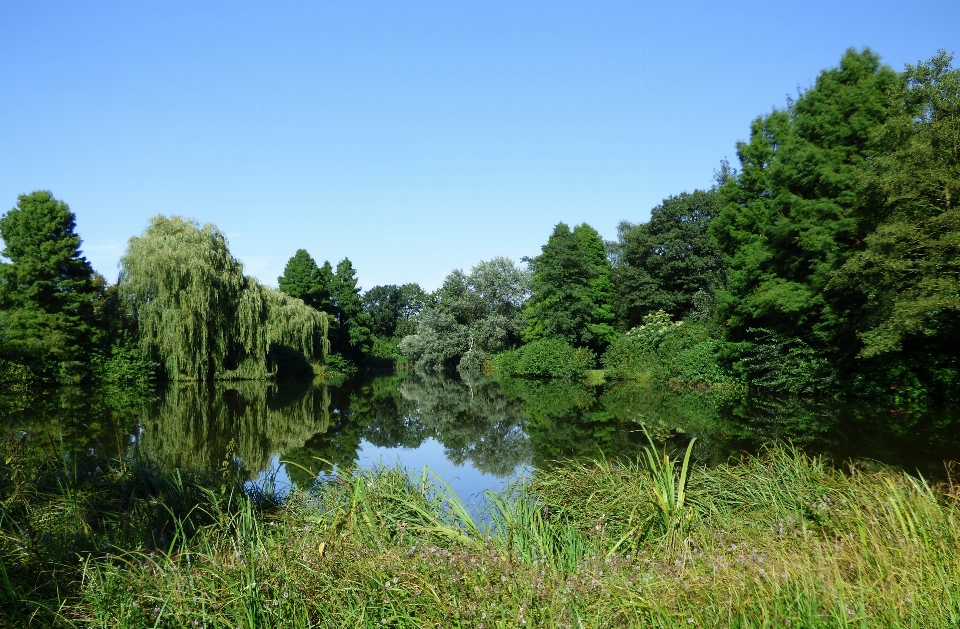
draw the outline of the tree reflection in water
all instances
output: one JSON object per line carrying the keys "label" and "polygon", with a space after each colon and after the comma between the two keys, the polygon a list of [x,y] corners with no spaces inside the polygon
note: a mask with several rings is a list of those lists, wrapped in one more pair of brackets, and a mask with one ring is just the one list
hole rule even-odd
{"label": "tree reflection in water", "polygon": [[[523,465],[546,466],[570,457],[635,457],[646,441],[641,426],[669,449],[680,453],[691,437],[698,437],[693,457],[700,463],[710,465],[760,448],[771,441],[787,440],[811,453],[825,454],[840,463],[850,458],[875,460],[924,473],[929,478],[943,475],[943,461],[960,459],[960,422],[956,408],[897,408],[794,397],[743,397],[626,381],[593,387],[577,382],[554,380],[511,380],[498,384],[485,379],[456,379],[440,375],[409,372],[355,380],[336,387],[307,381],[204,383],[171,383],[158,387],[110,387],[12,391],[0,397],[0,410],[17,437],[33,440],[42,456],[139,456],[171,466],[213,471],[229,459],[250,479],[270,470],[279,456],[291,481],[307,488],[324,472],[355,465],[364,442],[378,447],[418,449],[429,438],[441,443],[448,460],[501,478]],[[440,462],[424,459],[421,464],[433,466]]]}

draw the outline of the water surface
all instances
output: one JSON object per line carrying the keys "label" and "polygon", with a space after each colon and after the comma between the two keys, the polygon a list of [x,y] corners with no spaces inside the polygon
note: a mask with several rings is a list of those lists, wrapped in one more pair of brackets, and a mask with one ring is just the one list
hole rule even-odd
{"label": "water surface", "polygon": [[400,463],[416,474],[427,465],[466,499],[477,501],[486,489],[500,489],[517,477],[567,458],[634,457],[647,442],[643,430],[670,450],[680,451],[695,436],[694,460],[709,465],[759,450],[771,442],[788,441],[808,452],[825,455],[839,463],[855,459],[863,465],[882,463],[935,478],[944,475],[944,462],[960,460],[960,415],[955,408],[905,408],[792,398],[748,398],[628,383],[615,383],[594,387],[562,381],[511,381],[502,386],[484,379],[467,381],[438,375],[403,373],[359,378],[338,386],[306,382],[166,383],[150,387],[65,388],[22,392],[0,396],[0,411],[15,432],[26,436],[37,446],[67,458],[106,454],[148,458],[169,466],[217,472],[223,465],[234,466],[253,483],[271,479],[281,489],[289,485],[304,487],[341,468]]}

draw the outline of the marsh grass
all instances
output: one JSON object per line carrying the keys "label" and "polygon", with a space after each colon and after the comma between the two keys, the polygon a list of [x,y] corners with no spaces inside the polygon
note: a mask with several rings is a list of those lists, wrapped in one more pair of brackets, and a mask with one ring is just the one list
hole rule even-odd
{"label": "marsh grass", "polygon": [[218,477],[206,477],[161,468],[153,461],[33,460],[27,444],[9,439],[0,453],[0,625],[8,627],[612,627],[621,626],[680,627],[956,627],[960,621],[960,565],[956,551],[960,529],[955,486],[937,486],[892,470],[838,469],[786,446],[711,469],[697,468],[652,446],[637,462],[572,463],[542,472],[488,500],[488,511],[478,523],[454,493],[428,469],[416,475],[394,468],[351,471],[319,482],[311,491],[280,495],[240,483],[228,463]]}

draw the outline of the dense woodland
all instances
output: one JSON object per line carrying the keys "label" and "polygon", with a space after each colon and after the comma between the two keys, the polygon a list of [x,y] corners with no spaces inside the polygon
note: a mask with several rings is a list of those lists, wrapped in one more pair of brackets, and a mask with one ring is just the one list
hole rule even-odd
{"label": "dense woodland", "polygon": [[615,241],[605,242],[592,226],[557,224],[538,255],[518,262],[498,257],[449,274],[440,288],[429,293],[414,283],[360,289],[351,260],[320,264],[304,249],[296,250],[274,290],[245,275],[218,228],[175,216],[154,218],[143,234],[130,240],[117,284],[110,284],[84,259],[69,206],[45,190],[23,195],[0,220],[6,262],[0,264],[0,380],[6,387],[53,383],[228,379],[347,375],[359,369],[407,365],[420,370],[457,372],[465,376],[582,378],[587,370],[603,368],[609,378],[669,381],[678,386],[745,388],[783,393],[895,397],[916,402],[960,399],[960,105],[960,75],[945,52],[898,72],[882,64],[875,52],[850,50],[809,88],[749,125],[749,139],[736,144],[737,165],[722,161],[711,189],[677,193],[653,208],[646,223],[621,222]]}

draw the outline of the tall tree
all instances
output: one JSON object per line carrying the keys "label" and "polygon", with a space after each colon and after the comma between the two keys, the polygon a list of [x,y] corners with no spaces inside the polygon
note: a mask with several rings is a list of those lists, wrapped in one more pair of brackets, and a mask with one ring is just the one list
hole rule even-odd
{"label": "tall tree", "polygon": [[17,206],[0,218],[0,234],[6,246],[2,253],[11,262],[0,266],[0,317],[6,330],[7,351],[32,369],[42,378],[75,381],[83,376],[93,333],[93,303],[99,294],[93,282],[93,270],[80,251],[81,240],[75,231],[75,216],[66,203],[55,199],[49,191],[39,191],[19,196]]}
{"label": "tall tree", "polygon": [[504,257],[478,263],[468,274],[458,269],[448,275],[432,302],[424,307],[417,322],[415,333],[405,336],[400,344],[401,351],[413,359],[418,367],[436,370],[451,368],[476,371],[489,354],[507,349],[519,343],[524,324],[522,305],[529,293],[529,274]]}
{"label": "tall tree", "polygon": [[876,230],[865,238],[865,247],[850,258],[834,276],[829,287],[836,294],[858,296],[863,307],[853,313],[863,344],[860,357],[882,359],[888,367],[892,357],[911,362],[916,369],[950,368],[957,377],[960,333],[960,70],[952,68],[950,55],[943,51],[926,62],[907,66],[904,81],[892,92],[894,113],[877,135],[880,144],[873,158],[862,167],[864,196],[875,199],[875,210],[860,219],[878,224]]}
{"label": "tall tree", "polygon": [[571,230],[565,223],[559,223],[539,256],[529,260],[532,273],[532,294],[524,309],[528,324],[524,334],[524,339],[530,341],[542,338],[561,338],[575,346],[586,346],[599,351],[606,347],[614,335],[613,294],[612,273],[605,246],[597,231],[585,223]]}
{"label": "tall tree", "polygon": [[393,338],[400,318],[401,302],[401,288],[396,285],[378,285],[365,292],[362,297],[363,308],[371,320],[371,330],[373,334],[383,338]]}
{"label": "tall tree", "polygon": [[639,325],[645,315],[662,310],[679,319],[690,313],[694,306],[694,297],[699,293],[711,295],[724,285],[726,265],[719,248],[709,231],[709,225],[721,209],[716,191],[697,191],[667,198],[652,211],[649,222],[640,224],[621,222],[618,228],[618,241],[613,247],[615,261],[612,279],[616,288],[616,309],[620,325],[626,329]]}
{"label": "tall tree", "polygon": [[329,278],[326,278],[314,260],[306,250],[299,249],[286,265],[284,270],[284,274],[278,278],[278,286],[280,290],[289,295],[303,300],[305,304],[319,310],[323,310],[330,302],[330,291]]}
{"label": "tall tree", "polygon": [[324,314],[306,306],[302,301],[266,287],[243,275],[241,263],[231,256],[225,236],[212,223],[201,226],[194,221],[177,217],[154,217],[142,236],[131,238],[121,262],[120,292],[135,314],[142,343],[160,356],[170,378],[191,380],[224,379],[262,379],[273,375],[271,349],[289,347],[309,360],[323,355],[326,347],[327,319]]}
{"label": "tall tree", "polygon": [[332,341],[333,350],[355,360],[368,352],[372,343],[370,317],[364,311],[355,271],[349,258],[344,258],[337,266],[330,293],[334,306],[334,314],[336,325]]}
{"label": "tall tree", "polygon": [[839,67],[822,72],[813,86],[787,107],[752,122],[750,142],[737,144],[742,171],[719,188],[723,208],[710,227],[729,262],[728,288],[718,293],[717,304],[721,320],[729,324],[733,340],[749,338],[748,328],[766,328],[788,337],[803,337],[825,352],[840,348],[850,332],[840,312],[847,307],[824,292],[830,277],[857,250],[870,227],[857,221],[869,199],[858,193],[859,171],[877,147],[877,130],[886,122],[890,111],[888,93],[902,83],[900,77],[869,50],[850,50],[843,55]]}
{"label": "tall tree", "polygon": [[427,294],[417,283],[409,283],[400,286],[394,285],[378,285],[363,294],[362,300],[364,311],[370,316],[372,332],[382,338],[392,338],[412,333],[416,318],[427,302]]}

